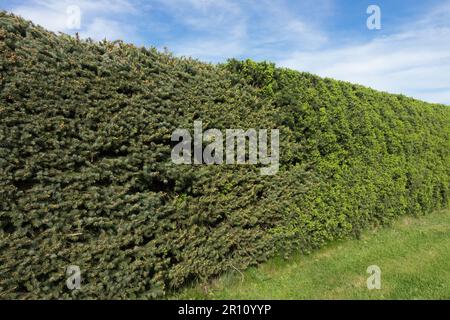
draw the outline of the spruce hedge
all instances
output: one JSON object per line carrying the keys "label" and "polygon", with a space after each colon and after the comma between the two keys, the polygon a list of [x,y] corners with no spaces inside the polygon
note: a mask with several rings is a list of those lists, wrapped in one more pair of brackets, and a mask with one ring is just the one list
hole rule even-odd
{"label": "spruce hedge", "polygon": [[[157,298],[194,280],[204,281],[227,270],[244,269],[277,254],[288,254],[294,250],[308,252],[332,240],[358,235],[362,229],[375,225],[383,225],[404,214],[423,214],[449,205],[450,147],[450,110],[448,106],[427,103],[402,96],[378,92],[361,86],[276,67],[272,63],[230,60],[227,64],[212,65],[147,48],[140,48],[121,42],[81,40],[63,34],[57,35],[11,14],[0,12],[0,298],[40,299]],[[204,129],[252,128],[280,130],[280,170],[276,176],[261,176],[258,166],[226,165],[174,165],[171,161],[171,133],[178,128],[192,128],[194,120],[203,120]],[[77,264],[81,270],[82,283],[80,290],[69,290],[66,285],[66,267]]]}

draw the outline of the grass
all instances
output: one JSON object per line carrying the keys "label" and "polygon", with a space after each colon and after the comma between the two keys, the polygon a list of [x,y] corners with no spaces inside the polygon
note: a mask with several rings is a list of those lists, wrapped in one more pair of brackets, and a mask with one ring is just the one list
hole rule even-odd
{"label": "grass", "polygon": [[[288,260],[281,258],[275,258],[264,264],[247,270],[241,274],[237,272],[226,274],[211,282],[205,291],[205,286],[196,285],[185,289],[171,298],[180,299],[450,299],[450,210],[446,210],[420,217],[403,217],[390,227],[367,231],[360,240],[348,240],[334,243],[308,256],[297,255]],[[366,282],[369,275],[366,271],[369,265],[378,265],[381,269],[381,290],[368,290]]]}

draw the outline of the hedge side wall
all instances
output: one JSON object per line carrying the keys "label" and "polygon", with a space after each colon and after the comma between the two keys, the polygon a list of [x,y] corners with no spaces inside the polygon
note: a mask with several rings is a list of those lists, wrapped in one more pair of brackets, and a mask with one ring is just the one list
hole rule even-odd
{"label": "hedge side wall", "polygon": [[[358,234],[363,229],[375,224],[386,224],[404,213],[421,214],[449,205],[450,147],[450,109],[446,106],[429,104],[401,96],[382,93],[359,86],[275,67],[269,63],[231,61],[224,65],[212,65],[118,42],[83,41],[64,35],[56,35],[18,17],[2,12],[0,19],[0,298],[156,298],[193,280],[205,280],[228,270],[244,269],[276,254],[293,250],[309,251],[329,241]],[[178,128],[192,128],[194,120],[203,120],[204,129],[253,128],[278,128],[281,132],[281,167],[277,176],[260,176],[258,166],[208,165],[173,165],[170,160],[172,132]],[[82,272],[82,288],[74,291],[67,290],[65,269],[70,265],[78,265]]]}

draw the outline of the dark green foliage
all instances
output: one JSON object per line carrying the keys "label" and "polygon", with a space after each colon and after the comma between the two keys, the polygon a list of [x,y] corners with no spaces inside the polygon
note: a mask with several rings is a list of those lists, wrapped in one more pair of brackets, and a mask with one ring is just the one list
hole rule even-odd
{"label": "dark green foliage", "polygon": [[[359,234],[360,230],[374,224],[385,224],[403,213],[418,214],[449,205],[450,109],[446,106],[429,104],[408,98],[378,92],[362,87],[289,70],[276,69],[271,63],[237,62],[216,66],[118,42],[81,41],[65,35],[56,35],[12,15],[0,14],[0,298],[153,298],[195,279],[205,280],[227,270],[242,269],[258,263],[279,252],[308,251],[334,239]],[[177,128],[191,128],[198,118],[206,128],[279,128],[281,132],[281,167],[277,176],[261,177],[258,166],[192,166],[171,164],[171,133]],[[79,265],[82,272],[82,288],[75,291],[67,290],[65,270],[68,265]]]}

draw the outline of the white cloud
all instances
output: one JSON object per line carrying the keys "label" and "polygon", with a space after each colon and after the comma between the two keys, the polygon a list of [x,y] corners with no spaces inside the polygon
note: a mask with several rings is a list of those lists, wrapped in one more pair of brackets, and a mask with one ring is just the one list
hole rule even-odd
{"label": "white cloud", "polygon": [[[113,40],[126,38],[130,40],[137,40],[138,37],[134,27],[126,24],[123,20],[119,19],[122,15],[137,14],[137,9],[127,0],[100,0],[96,1],[82,0],[31,0],[26,4],[15,7],[11,11],[16,14],[32,21],[54,32],[63,32],[71,34],[78,32],[83,37],[90,37],[96,40],[101,40],[105,38],[109,40]],[[67,21],[69,17],[66,9],[71,6],[79,6],[81,13],[81,19],[80,30],[72,29],[68,27]]]}
{"label": "white cloud", "polygon": [[117,21],[107,19],[99,18],[94,18],[87,26],[84,30],[80,32],[80,37],[85,38],[90,38],[98,40],[106,39],[110,40],[123,39],[129,38],[130,34],[134,34],[134,29],[130,26],[125,25]]}
{"label": "white cloud", "polygon": [[190,42],[184,42],[180,44],[171,46],[170,49],[177,53],[179,55],[190,57],[201,57],[202,60],[207,61],[223,61],[228,58],[239,55],[244,54],[244,49],[238,41],[229,41],[225,42],[220,40],[214,40],[216,39],[209,40],[203,39],[198,41]]}
{"label": "white cloud", "polygon": [[297,51],[279,60],[278,65],[313,73],[323,76],[366,85],[376,89],[394,93],[401,93],[432,102],[450,104],[450,5],[447,3],[434,9],[419,20],[401,27],[397,33],[386,37],[376,38],[366,43],[358,43],[336,48],[323,49],[311,51]]}
{"label": "white cloud", "polygon": [[[303,46],[307,47],[316,48],[328,41],[327,37],[315,23],[311,23],[306,16],[302,16],[303,11],[298,9],[296,15],[284,1],[256,0],[241,1],[231,0],[156,0],[161,8],[175,18],[177,22],[192,30],[191,35],[181,40],[177,39],[165,45],[179,55],[191,55],[202,60],[215,62],[234,57],[252,57],[258,59],[273,59],[288,48]],[[330,2],[329,0],[315,0],[314,7]]]}
{"label": "white cloud", "polygon": [[28,19],[52,31],[63,31],[67,30],[66,25],[67,18],[65,13],[58,12],[53,10],[48,10],[40,8],[36,8],[27,6],[19,6],[21,7],[13,8],[12,12],[26,19]]}

